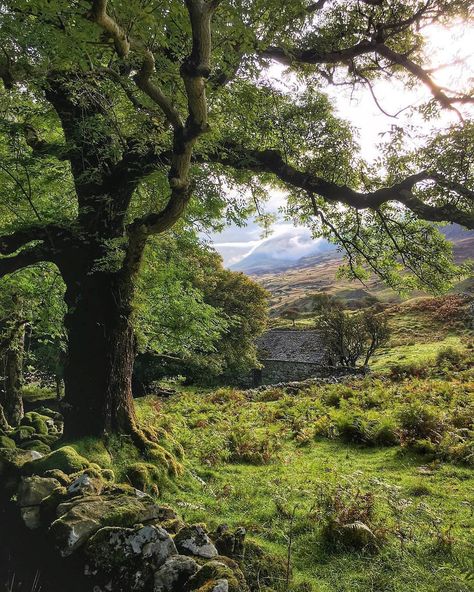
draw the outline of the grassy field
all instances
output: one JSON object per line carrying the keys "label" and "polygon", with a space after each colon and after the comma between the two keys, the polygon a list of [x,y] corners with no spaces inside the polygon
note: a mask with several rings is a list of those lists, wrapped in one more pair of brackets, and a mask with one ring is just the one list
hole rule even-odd
{"label": "grassy field", "polygon": [[[178,393],[165,400],[151,395],[135,401],[141,425],[158,433],[162,447],[180,463],[164,471],[159,459],[143,459],[125,439],[111,439],[107,446],[93,439],[72,443],[86,458],[113,469],[118,479],[143,488],[177,509],[187,522],[205,522],[211,531],[224,522],[232,528],[244,526],[250,543],[250,570],[247,574],[253,592],[468,592],[474,589],[474,351],[471,332],[458,317],[459,308],[450,298],[440,301],[417,299],[390,308],[391,342],[374,358],[373,373],[366,378],[353,378],[344,384],[311,386],[297,392],[278,388],[246,392],[231,388],[201,389],[178,387]],[[257,562],[251,559],[256,544],[266,552]]]}
{"label": "grassy field", "polygon": [[274,577],[264,580],[270,589],[286,590],[285,564],[290,548],[291,590],[331,592],[368,591],[472,591],[474,582],[474,498],[472,489],[474,393],[472,359],[466,358],[442,369],[432,369],[430,377],[398,380],[375,376],[346,384],[312,387],[295,395],[276,389],[251,394],[229,389],[210,391],[184,391],[164,402],[150,396],[137,402],[142,423],[162,426],[185,448],[185,474],[162,492],[161,498],[178,508],[186,521],[206,522],[210,529],[224,522],[233,527],[245,526],[249,537],[276,555]]}

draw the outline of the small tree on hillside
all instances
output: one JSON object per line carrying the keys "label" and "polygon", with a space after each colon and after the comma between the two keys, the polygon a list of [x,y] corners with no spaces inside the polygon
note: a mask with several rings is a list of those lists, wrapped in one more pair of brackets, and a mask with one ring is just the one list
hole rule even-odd
{"label": "small tree on hillside", "polygon": [[294,308],[291,308],[287,309],[280,314],[283,319],[287,319],[292,321],[292,326],[295,327],[295,321],[299,318],[300,314],[298,310]]}
{"label": "small tree on hillside", "polygon": [[384,314],[377,314],[372,310],[367,310],[363,315],[362,321],[366,336],[368,337],[368,344],[365,355],[364,366],[368,366],[369,360],[378,348],[387,342],[390,336],[390,329],[388,323],[388,317]]}
{"label": "small tree on hillside", "polygon": [[372,311],[368,311],[362,314],[351,314],[338,308],[335,308],[327,312],[321,323],[323,339],[327,349],[330,362],[339,364],[346,367],[355,367],[359,359],[364,356],[364,366],[368,365],[370,359],[375,352],[389,338],[389,330],[386,316],[382,314],[376,314]]}

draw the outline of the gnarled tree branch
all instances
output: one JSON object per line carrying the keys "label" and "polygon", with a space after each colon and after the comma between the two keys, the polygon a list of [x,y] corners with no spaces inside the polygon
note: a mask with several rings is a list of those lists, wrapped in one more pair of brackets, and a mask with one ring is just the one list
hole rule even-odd
{"label": "gnarled tree branch", "polygon": [[[402,181],[391,186],[378,189],[374,191],[365,193],[359,192],[347,186],[342,186],[311,173],[299,170],[286,162],[278,151],[272,150],[259,151],[246,149],[234,143],[227,142],[221,151],[215,153],[209,157],[212,161],[241,170],[249,170],[259,173],[272,173],[282,181],[291,187],[301,189],[308,192],[318,194],[328,202],[339,203],[352,207],[358,210],[367,209],[376,210],[385,203],[393,201],[399,202],[409,209],[422,219],[435,222],[445,221],[459,224],[469,229],[474,229],[474,211],[465,211],[454,205],[449,204],[441,205],[431,205],[426,203],[414,194],[413,190],[416,185],[424,181],[439,182],[439,176],[428,171],[423,171],[409,176]],[[462,188],[445,180],[440,182],[460,195]]]}
{"label": "gnarled tree branch", "polygon": [[23,250],[19,253],[10,257],[0,258],[0,277],[7,275],[19,270],[40,262],[49,261],[53,260],[52,254],[50,249],[41,244]]}

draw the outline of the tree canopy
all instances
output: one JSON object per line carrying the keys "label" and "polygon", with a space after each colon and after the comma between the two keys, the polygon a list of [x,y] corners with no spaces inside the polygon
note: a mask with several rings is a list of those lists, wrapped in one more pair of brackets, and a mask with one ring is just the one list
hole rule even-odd
{"label": "tree canopy", "polygon": [[[134,342],[130,317],[137,275],[149,237],[166,232],[179,221],[198,229],[217,227],[224,219],[240,223],[249,212],[258,211],[265,222],[261,204],[273,187],[287,191],[288,216],[311,227],[315,236],[326,236],[347,252],[347,274],[360,278],[373,271],[395,288],[422,287],[441,292],[461,271],[453,265],[450,248],[433,223],[450,222],[474,229],[473,124],[469,117],[474,99],[473,88],[446,89],[437,84],[424,50],[424,29],[472,19],[472,3],[465,0],[294,0],[284,3],[271,0],[91,0],[0,1],[0,77],[2,81],[0,141],[0,276],[43,261],[56,264],[66,284],[66,327],[69,347],[66,392],[71,411],[81,405],[97,420],[96,431],[134,424],[129,395]],[[434,136],[419,132],[416,151],[404,148],[404,130],[394,133],[380,150],[380,161],[370,167],[361,158],[353,128],[335,113],[327,88],[332,85],[367,86],[370,90],[377,79],[398,79],[408,86],[425,85],[432,97],[419,111],[427,120],[447,110],[457,116],[456,122]],[[268,72],[275,62],[284,65],[296,83],[291,91],[271,82]],[[93,350],[84,355],[85,344],[94,344]]]}

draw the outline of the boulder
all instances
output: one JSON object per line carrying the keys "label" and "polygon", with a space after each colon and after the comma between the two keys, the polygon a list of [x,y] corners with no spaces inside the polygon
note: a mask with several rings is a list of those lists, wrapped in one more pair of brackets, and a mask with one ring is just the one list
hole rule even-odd
{"label": "boulder", "polygon": [[49,529],[62,556],[67,557],[84,544],[92,535],[105,526],[131,526],[138,523],[148,522],[156,519],[159,512],[159,507],[147,498],[141,498],[137,496],[118,494],[120,495],[88,496],[80,497],[60,504],[57,508],[57,518]]}
{"label": "boulder", "polygon": [[35,450],[41,454],[46,455],[51,452],[51,448],[46,444],[40,440],[39,441],[37,438],[25,440],[19,443],[19,447],[25,450]]}
{"label": "boulder", "polygon": [[227,581],[227,586],[226,590],[229,592],[247,592],[248,588],[243,574],[238,566],[235,562],[224,557],[219,558],[208,562],[201,567],[188,581],[186,585],[186,590],[193,591],[205,590],[206,592],[215,591],[216,586],[224,587],[222,580]]}
{"label": "boulder", "polygon": [[33,476],[31,477],[22,477],[17,493],[17,502],[20,507],[21,516],[28,529],[36,529],[41,525],[40,508],[41,502],[51,494],[60,484],[56,479]]}
{"label": "boulder", "polygon": [[228,580],[224,579],[219,579],[221,580],[217,580],[211,591],[212,592],[229,592],[229,585]]}
{"label": "boulder", "polygon": [[20,507],[33,506],[37,506],[41,504],[42,500],[49,496],[55,488],[60,485],[59,481],[53,478],[34,476],[29,477],[22,477],[17,494],[17,502]]}
{"label": "boulder", "polygon": [[243,557],[244,551],[244,544],[246,532],[245,528],[241,527],[232,532],[229,529],[225,524],[218,527],[215,534],[215,545],[220,555],[239,558]]}
{"label": "boulder", "polygon": [[218,555],[218,551],[207,534],[203,526],[197,524],[182,528],[175,537],[175,543],[179,553],[186,555],[192,555],[206,559],[211,559]]}
{"label": "boulder", "polygon": [[198,571],[199,567],[197,563],[192,558],[181,555],[175,555],[167,560],[154,574],[154,592],[175,592],[184,590],[186,582]]}
{"label": "boulder", "polygon": [[73,478],[73,477],[68,475],[59,469],[50,469],[52,470],[45,471],[43,474],[44,477],[51,477],[57,479],[63,486],[67,486],[72,482]]}
{"label": "boulder", "polygon": [[76,450],[70,446],[64,446],[37,460],[25,464],[23,470],[25,474],[34,474],[41,475],[47,471],[54,469],[58,469],[62,471],[66,474],[74,473],[83,470],[89,466],[89,461],[85,458],[78,454]]}
{"label": "boulder", "polygon": [[37,460],[42,458],[42,454],[35,451],[26,451],[19,449],[0,449],[0,476],[2,477],[9,473],[18,473],[26,463]]}
{"label": "boulder", "polygon": [[73,495],[99,495],[102,491],[103,487],[103,483],[101,479],[97,477],[89,475],[87,471],[85,471],[74,480],[67,488],[68,494]]}
{"label": "boulder", "polygon": [[16,447],[15,441],[11,438],[5,435],[0,435],[0,448],[4,448],[13,449]]}
{"label": "boulder", "polygon": [[35,433],[34,427],[30,426],[20,425],[13,430],[10,434],[11,437],[17,444],[23,441],[32,439]]}
{"label": "boulder", "polygon": [[110,581],[113,589],[142,590],[151,579],[155,571],[162,566],[169,557],[177,554],[176,548],[171,537],[164,529],[151,525],[139,525],[134,528],[106,527],[98,531],[88,542],[85,549],[86,556],[91,560],[95,574],[96,570]]}
{"label": "boulder", "polygon": [[54,427],[54,421],[50,417],[40,414],[36,412],[30,411],[25,414],[21,421],[21,426],[31,426],[36,434],[48,435],[48,428]]}
{"label": "boulder", "polygon": [[63,418],[63,416],[59,412],[52,410],[47,407],[43,406],[39,408],[38,408],[37,412],[45,416],[47,416],[58,422],[62,422]]}

